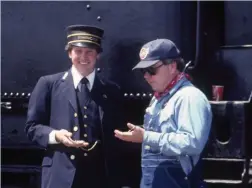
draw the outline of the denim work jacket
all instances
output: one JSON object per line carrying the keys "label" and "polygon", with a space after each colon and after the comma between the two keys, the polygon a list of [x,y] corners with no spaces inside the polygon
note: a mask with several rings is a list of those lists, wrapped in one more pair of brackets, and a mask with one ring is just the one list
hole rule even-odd
{"label": "denim work jacket", "polygon": [[185,78],[183,78],[164,96],[157,100],[155,97],[153,97],[144,117],[144,130],[145,128],[144,138],[142,146],[142,161],[141,159],[142,173],[141,188],[185,188],[189,187],[188,178],[194,168],[197,164],[200,158],[200,155],[208,139],[212,120],[212,116],[211,107],[205,95],[200,90],[195,87]]}

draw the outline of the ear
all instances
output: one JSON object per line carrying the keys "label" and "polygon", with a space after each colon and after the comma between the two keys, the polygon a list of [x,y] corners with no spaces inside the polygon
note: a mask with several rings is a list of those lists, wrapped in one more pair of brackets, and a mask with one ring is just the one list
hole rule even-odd
{"label": "ear", "polygon": [[173,61],[170,65],[171,72],[172,74],[176,72],[177,70],[177,65],[176,61]]}
{"label": "ear", "polygon": [[71,60],[72,59],[71,50],[69,50],[68,52],[68,56]]}

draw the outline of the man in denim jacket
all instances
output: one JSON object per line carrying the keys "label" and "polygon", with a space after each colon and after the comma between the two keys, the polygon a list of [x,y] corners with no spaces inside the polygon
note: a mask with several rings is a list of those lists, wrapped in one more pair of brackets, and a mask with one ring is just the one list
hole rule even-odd
{"label": "man in denim jacket", "polygon": [[142,171],[141,188],[198,188],[203,187],[200,180],[200,172],[198,167],[200,163],[200,157],[208,138],[211,126],[212,118],[211,107],[205,95],[198,89],[192,85],[188,76],[183,71],[184,67],[184,63],[179,50],[171,40],[165,39],[159,39],[146,43],[140,51],[140,55],[141,61],[132,69],[140,69],[143,73],[145,79],[154,91],[154,95],[146,111],[144,118],[144,127],[136,126],[128,122],[129,132],[122,132],[115,129],[115,136],[126,141],[138,143],[142,143],[142,158],[141,163]]}

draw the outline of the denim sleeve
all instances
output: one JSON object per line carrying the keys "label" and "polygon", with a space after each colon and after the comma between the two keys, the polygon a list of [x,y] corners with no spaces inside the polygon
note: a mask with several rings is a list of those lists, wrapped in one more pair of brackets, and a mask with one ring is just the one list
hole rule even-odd
{"label": "denim sleeve", "polygon": [[199,155],[202,151],[207,141],[209,135],[211,124],[212,118],[212,114],[210,104],[206,98],[198,95],[193,95],[187,94],[184,96],[179,98],[176,102],[175,108],[175,112],[174,116],[177,129],[177,132],[161,132],[161,133],[150,131],[145,131],[144,136],[144,144],[148,145],[152,148],[159,151],[165,155],[169,156],[180,155]]}

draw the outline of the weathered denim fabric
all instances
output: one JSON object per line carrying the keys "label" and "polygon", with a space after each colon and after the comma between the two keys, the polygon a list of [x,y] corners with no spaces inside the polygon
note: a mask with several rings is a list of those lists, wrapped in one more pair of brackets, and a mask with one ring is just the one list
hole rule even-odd
{"label": "weathered denim fabric", "polygon": [[183,78],[172,88],[170,92],[158,100],[154,97],[152,99],[144,117],[144,127],[145,131],[143,144],[142,145],[142,158],[141,162],[142,170],[141,188],[198,188],[202,187],[198,174],[200,174],[200,168],[197,168],[201,153],[208,139],[212,120],[212,116],[211,107],[205,95],[200,90],[195,87],[185,78]]}

